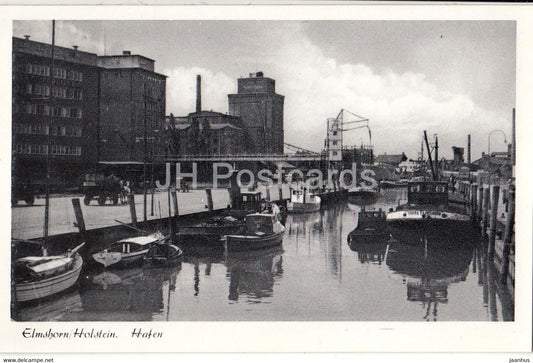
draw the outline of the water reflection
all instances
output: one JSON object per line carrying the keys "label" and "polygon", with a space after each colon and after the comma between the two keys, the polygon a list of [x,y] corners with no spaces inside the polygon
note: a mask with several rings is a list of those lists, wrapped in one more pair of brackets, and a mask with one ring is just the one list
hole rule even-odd
{"label": "water reflection", "polygon": [[283,250],[281,246],[276,246],[268,249],[250,252],[234,253],[229,254],[226,258],[227,276],[230,282],[228,299],[231,301],[238,301],[239,296],[243,295],[247,297],[249,301],[259,303],[263,298],[267,298],[273,296],[273,289],[275,280],[282,277],[283,273],[282,258]]}
{"label": "water reflection", "polygon": [[[20,320],[41,321],[53,320],[98,321],[206,320],[211,321],[245,320],[294,321],[335,320],[358,321],[480,320],[514,320],[512,298],[504,293],[498,281],[499,277],[486,255],[486,248],[473,243],[480,238],[472,234],[464,245],[456,243],[447,248],[431,243],[434,239],[415,230],[396,238],[399,242],[369,240],[364,243],[346,243],[349,234],[358,224],[357,212],[362,206],[339,202],[315,213],[288,216],[282,245],[270,249],[224,256],[222,245],[196,239],[179,243],[184,252],[184,260],[178,268],[154,269],[113,269],[87,272],[76,290],[19,310]],[[395,206],[402,197],[403,190],[384,190],[376,203],[364,208],[376,210]]]}
{"label": "water reflection", "polygon": [[422,245],[399,243],[390,244],[386,257],[386,264],[407,287],[407,300],[421,302],[426,311],[423,319],[436,321],[438,314],[438,304],[448,303],[448,285],[466,280],[473,255],[473,246],[465,246],[461,249],[433,248]]}
{"label": "water reflection", "polygon": [[[127,321],[131,320],[150,321],[154,314],[163,312],[171,291],[175,290],[177,276],[181,268],[181,264],[171,268],[145,269],[147,268],[117,269],[86,275],[87,282],[80,292],[84,316],[93,318],[97,317],[96,320],[120,320]],[[168,295],[163,294],[164,287],[168,288]]]}

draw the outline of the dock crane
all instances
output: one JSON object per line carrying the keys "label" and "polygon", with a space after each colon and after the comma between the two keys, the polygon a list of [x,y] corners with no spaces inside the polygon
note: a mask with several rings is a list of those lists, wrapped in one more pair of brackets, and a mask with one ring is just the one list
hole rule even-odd
{"label": "dock crane", "polygon": [[369,119],[358,115],[345,109],[341,109],[339,113],[335,119],[331,118],[327,119],[327,136],[325,144],[328,161],[328,168],[331,161],[338,162],[342,161],[343,137],[344,132],[365,128],[368,129],[370,147],[372,145],[371,136],[371,131],[369,125]]}

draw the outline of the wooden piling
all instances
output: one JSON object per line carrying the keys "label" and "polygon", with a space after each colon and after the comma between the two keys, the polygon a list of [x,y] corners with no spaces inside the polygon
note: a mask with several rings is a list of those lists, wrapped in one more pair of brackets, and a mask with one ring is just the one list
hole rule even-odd
{"label": "wooden piling", "polygon": [[270,187],[268,184],[266,187],[266,199],[267,201],[271,201],[271,194]]}
{"label": "wooden piling", "polygon": [[481,221],[482,217],[482,205],[484,193],[483,185],[479,183],[478,187],[476,199],[477,199],[476,210],[477,221],[478,223]]}
{"label": "wooden piling", "polygon": [[177,192],[174,188],[171,192],[172,201],[174,210],[174,215],[175,217],[179,216],[178,202],[177,197]]}
{"label": "wooden piling", "polygon": [[131,218],[131,222],[133,226],[137,226],[137,222],[136,209],[135,204],[134,195],[135,194],[131,193],[129,194],[128,195],[128,203],[129,205]]}
{"label": "wooden piling", "polygon": [[481,212],[481,233],[484,239],[486,237],[486,233],[488,221],[488,207],[490,200],[490,187],[488,186],[484,186],[483,191],[483,196]]}
{"label": "wooden piling", "polygon": [[207,206],[209,211],[212,212],[214,208],[212,194],[212,190],[209,188],[208,188],[204,191],[206,191],[207,201]]}
{"label": "wooden piling", "polygon": [[492,185],[490,189],[491,199],[490,226],[489,231],[488,258],[491,260],[494,258],[495,245],[495,241],[497,225],[498,206],[500,185]]}
{"label": "wooden piling", "polygon": [[502,260],[502,267],[501,282],[506,285],[509,273],[510,253],[511,249],[515,215],[515,187],[512,183],[509,187],[508,213],[505,226],[504,237],[504,244]]}
{"label": "wooden piling", "polygon": [[85,225],[82,211],[79,198],[72,198],[71,201],[73,206],[76,219],[76,224],[79,230],[80,234],[84,234],[86,232],[86,228]]}

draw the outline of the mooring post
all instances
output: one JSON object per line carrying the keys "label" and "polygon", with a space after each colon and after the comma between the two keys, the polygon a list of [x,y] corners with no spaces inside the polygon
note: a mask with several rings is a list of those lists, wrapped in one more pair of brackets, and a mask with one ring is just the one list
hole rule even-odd
{"label": "mooring post", "polygon": [[206,188],[208,189],[205,189],[207,198],[207,206],[209,211],[212,212],[214,207],[213,206],[212,190],[210,188]]}
{"label": "mooring post", "polygon": [[80,234],[84,234],[86,232],[86,228],[85,225],[82,211],[79,198],[73,198],[71,201],[73,206],[76,220],[76,224],[79,230]]}
{"label": "mooring post", "polygon": [[509,187],[508,212],[505,226],[504,237],[504,244],[502,262],[502,269],[501,282],[506,285],[509,272],[509,265],[510,261],[509,257],[511,249],[515,215],[515,188],[514,184],[510,184]]}
{"label": "mooring post", "polygon": [[481,225],[481,233],[484,239],[486,236],[486,232],[488,221],[488,205],[490,201],[490,186],[484,186],[483,190],[483,194],[482,209],[481,216],[482,220]]}
{"label": "mooring post", "polygon": [[481,220],[482,216],[482,203],[484,195],[483,192],[484,192],[483,185],[484,184],[480,184],[478,185],[477,198],[476,211],[477,221],[478,225]]}
{"label": "mooring post", "polygon": [[495,247],[495,241],[497,226],[497,221],[499,196],[499,192],[500,186],[498,185],[491,185],[491,201],[490,224],[489,237],[488,256],[491,261],[494,257]]}
{"label": "mooring post", "polygon": [[128,202],[130,210],[131,220],[132,225],[135,226],[137,225],[137,220],[135,202],[134,195],[135,194],[132,193],[128,194]]}
{"label": "mooring post", "polygon": [[171,192],[172,200],[174,211],[174,215],[176,218],[179,214],[178,203],[177,196],[177,192],[174,188]]}

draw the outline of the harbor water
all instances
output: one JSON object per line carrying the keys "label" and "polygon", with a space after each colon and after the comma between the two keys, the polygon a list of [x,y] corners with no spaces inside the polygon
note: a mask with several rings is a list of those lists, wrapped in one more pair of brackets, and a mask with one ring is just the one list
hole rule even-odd
{"label": "harbor water", "polygon": [[[286,221],[286,231],[281,246],[264,250],[225,255],[221,245],[191,240],[183,244],[184,258],[180,265],[170,268],[149,269],[140,267],[117,269],[87,268],[76,287],[58,296],[21,307],[17,312],[17,320],[26,321],[507,321],[514,319],[512,300],[498,287],[496,274],[488,261],[480,236],[473,232],[470,243],[458,245],[450,241],[450,247],[435,246],[424,236],[414,236],[412,243],[398,242],[357,245],[347,243],[348,234],[357,227],[357,213],[361,206],[346,201],[324,206],[321,211],[307,214],[289,215]],[[386,210],[406,198],[406,191],[401,189],[383,190],[378,198],[364,208]]]}

